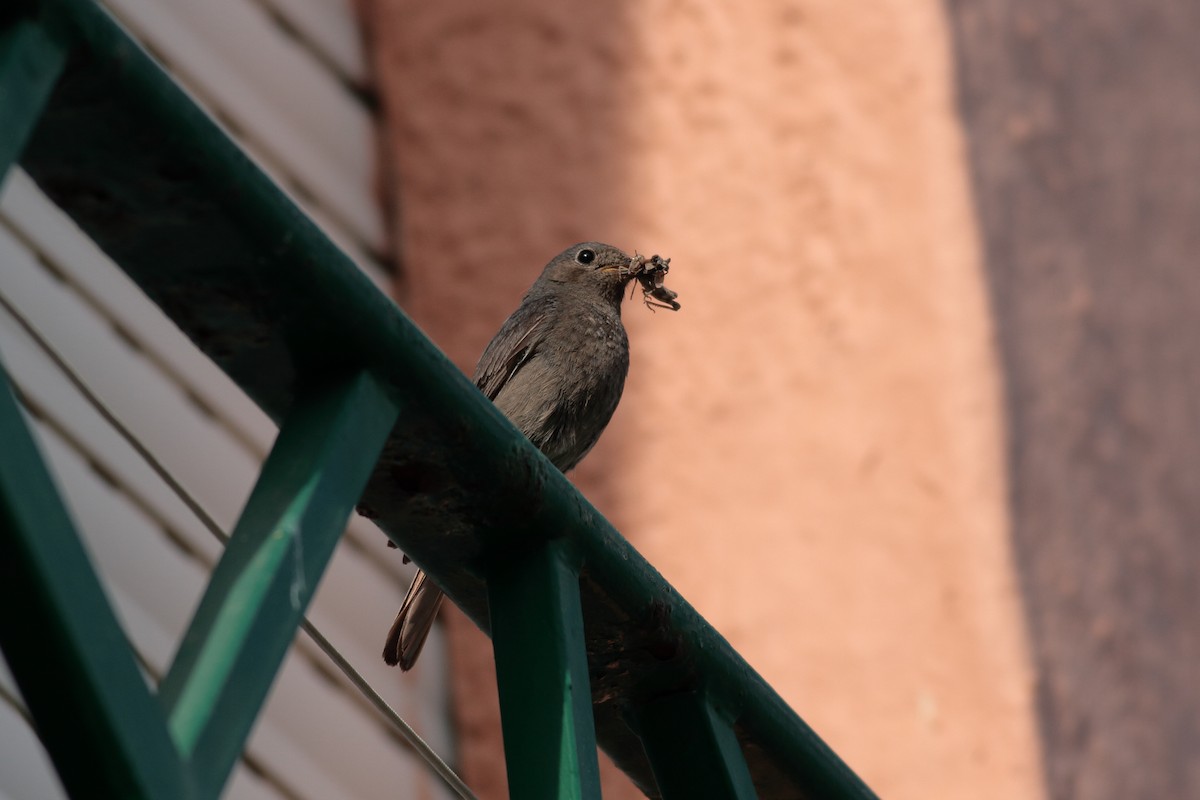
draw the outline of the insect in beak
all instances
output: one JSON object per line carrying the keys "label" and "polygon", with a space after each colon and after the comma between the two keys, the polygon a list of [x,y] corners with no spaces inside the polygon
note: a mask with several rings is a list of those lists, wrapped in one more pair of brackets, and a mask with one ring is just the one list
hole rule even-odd
{"label": "insect in beak", "polygon": [[652,256],[648,259],[636,253],[631,260],[629,268],[641,286],[645,304],[652,309],[656,307],[677,311],[681,307],[677,300],[678,294],[665,287],[665,276],[669,270],[670,258],[665,259],[657,255]]}

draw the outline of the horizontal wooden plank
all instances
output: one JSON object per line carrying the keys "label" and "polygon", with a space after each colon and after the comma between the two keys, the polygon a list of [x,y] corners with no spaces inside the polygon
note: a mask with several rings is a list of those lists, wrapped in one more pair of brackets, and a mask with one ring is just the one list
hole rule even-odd
{"label": "horizontal wooden plank", "polygon": [[131,503],[120,489],[105,481],[43,421],[34,425],[41,447],[86,548],[135,647],[157,673],[174,653],[178,638],[205,585],[205,571],[165,537],[160,527]]}
{"label": "horizontal wooden plank", "polygon": [[172,321],[55,205],[49,201],[22,169],[12,170],[0,194],[0,224],[7,227],[15,246],[26,250],[28,257],[45,264],[133,343],[162,371],[195,397],[248,445],[257,458],[264,458],[276,434],[276,425],[225,374],[191,343]]}
{"label": "horizontal wooden plank", "polygon": [[125,488],[136,487],[137,491],[131,493],[148,514],[206,559],[214,562],[222,547],[209,536],[191,513],[166,486],[162,485],[150,468],[102,419],[93,408],[78,395],[62,375],[47,361],[5,312],[0,309],[0,355],[13,381],[39,413],[53,420],[58,428],[117,484]]}
{"label": "horizontal wooden plank", "polygon": [[354,3],[349,0],[260,0],[264,6],[270,9],[282,19],[308,47],[319,53],[346,81],[359,85],[365,84],[368,80],[367,60]]}
{"label": "horizontal wooden plank", "polygon": [[384,293],[390,292],[393,281],[383,268],[371,249],[372,245],[360,238],[326,210],[319,200],[310,196],[308,190],[289,173],[276,151],[257,141],[241,136],[239,140],[243,151],[259,168],[263,170],[290,199],[303,209],[310,218],[359,268]]}
{"label": "horizontal wooden plank", "polygon": [[291,800],[281,792],[280,788],[264,779],[243,764],[239,764],[235,769],[222,800]]}
{"label": "horizontal wooden plank", "polygon": [[[5,702],[0,699],[0,798],[10,798],[14,800],[66,800],[67,796],[41,743],[22,717]],[[4,664],[0,660],[0,683],[7,687],[13,686],[13,681]]]}
{"label": "horizontal wooden plank", "polygon": [[373,125],[369,112],[328,70],[274,24],[261,8],[245,0],[207,0],[203,4],[184,0],[106,0],[129,30],[161,56],[201,103],[236,125],[235,134],[271,154],[275,165],[316,200],[323,211],[372,248],[382,251],[384,243],[382,217],[373,195],[375,175]]}
{"label": "horizontal wooden plank", "polygon": [[[101,400],[117,415],[226,530],[237,518],[257,474],[258,460],[216,421],[202,414],[176,384],[164,378],[154,365],[122,339],[75,294],[61,289],[18,245],[0,231],[0,260],[6,264],[0,279],[0,292],[29,319],[36,321],[41,333]],[[70,417],[58,417],[70,424]]]}

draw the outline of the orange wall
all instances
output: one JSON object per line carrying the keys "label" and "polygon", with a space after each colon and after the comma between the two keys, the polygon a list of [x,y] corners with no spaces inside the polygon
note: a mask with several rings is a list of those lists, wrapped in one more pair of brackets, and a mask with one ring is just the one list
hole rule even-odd
{"label": "orange wall", "polygon": [[[998,382],[957,119],[942,4],[933,0],[893,0],[872,5],[775,0],[750,4],[690,2],[589,3],[371,0],[366,11],[388,130],[384,146],[396,201],[395,233],[403,274],[398,296],[419,324],[466,370],[549,256],[576,240],[595,239],[673,258],[669,285],[679,292],[683,311],[651,313],[632,301],[625,310],[634,356],[625,399],[603,441],[574,476],[584,492],[881,795],[890,798],[1036,798],[1042,795],[1031,700],[1032,686],[1008,546]],[[462,757],[468,780],[485,798],[505,796],[488,642],[460,617],[451,621]],[[605,797],[635,796],[619,777],[609,774]]]}

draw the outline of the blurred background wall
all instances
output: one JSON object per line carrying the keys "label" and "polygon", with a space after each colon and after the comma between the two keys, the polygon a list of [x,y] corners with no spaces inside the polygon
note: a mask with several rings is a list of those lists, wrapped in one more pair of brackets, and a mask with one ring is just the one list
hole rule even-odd
{"label": "blurred background wall", "polygon": [[[952,59],[958,11],[933,0],[886,0],[870,7],[799,0],[742,4],[661,0],[587,3],[371,0],[364,5],[386,130],[382,153],[399,265],[398,298],[413,317],[466,371],[549,257],[576,240],[595,239],[673,258],[669,284],[680,293],[683,311],[651,313],[634,301],[625,306],[634,360],[623,404],[602,442],[573,476],[584,492],[881,795],[890,798],[1039,798],[1045,775],[1027,620],[1029,584],[1013,557],[1014,529],[1038,523],[1014,512],[1006,440],[1036,433],[1013,423],[1013,400],[995,343],[1010,319],[989,310],[994,230],[977,212],[970,185],[978,153],[956,105],[961,66]],[[463,618],[448,614],[460,757],[469,783],[486,798],[506,796],[489,642]],[[636,797],[620,775],[607,771],[605,797]],[[984,66],[982,81],[1008,78]]]}

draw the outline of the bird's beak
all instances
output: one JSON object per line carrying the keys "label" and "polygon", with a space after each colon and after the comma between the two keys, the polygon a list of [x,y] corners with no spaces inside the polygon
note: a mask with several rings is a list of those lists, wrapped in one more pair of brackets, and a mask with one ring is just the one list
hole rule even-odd
{"label": "bird's beak", "polygon": [[633,277],[639,274],[643,271],[646,261],[645,257],[638,254],[633,255],[627,264],[616,266],[609,266],[600,268],[600,272],[616,272],[623,276]]}

